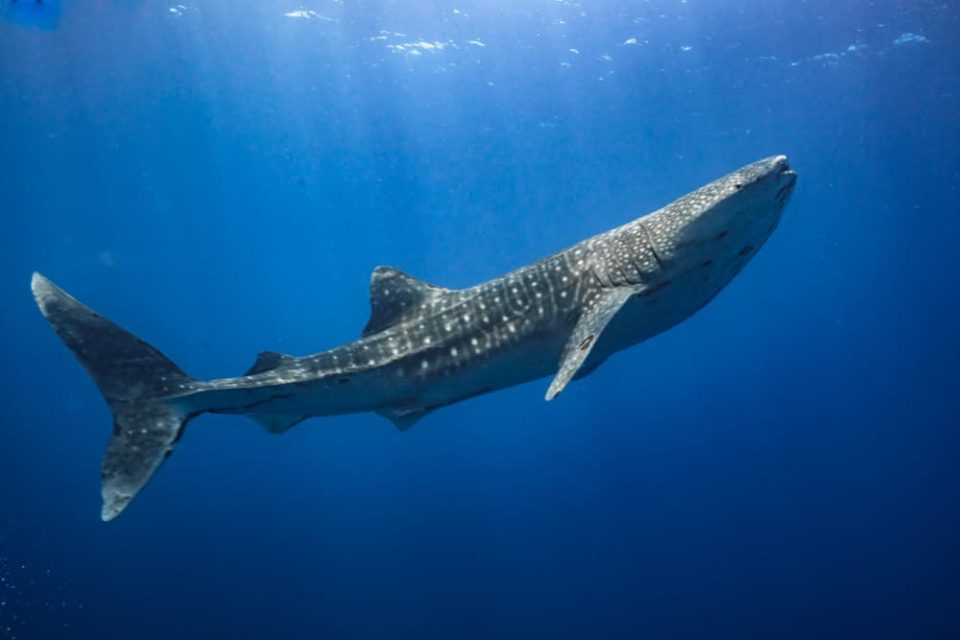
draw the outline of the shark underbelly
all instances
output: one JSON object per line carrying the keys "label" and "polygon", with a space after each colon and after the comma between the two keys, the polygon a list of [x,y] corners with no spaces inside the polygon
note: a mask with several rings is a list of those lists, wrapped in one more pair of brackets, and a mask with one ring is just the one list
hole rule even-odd
{"label": "shark underbelly", "polygon": [[[424,412],[468,398],[545,377],[554,373],[569,331],[567,324],[547,319],[541,322],[530,322],[520,330],[475,327],[471,330],[451,333],[413,349],[408,342],[395,356],[383,357],[385,342],[395,343],[390,335],[375,336],[326,352],[293,360],[265,373],[210,381],[173,399],[184,411],[283,417],[291,422],[307,418],[370,411]],[[494,335],[511,336],[501,340]]]}

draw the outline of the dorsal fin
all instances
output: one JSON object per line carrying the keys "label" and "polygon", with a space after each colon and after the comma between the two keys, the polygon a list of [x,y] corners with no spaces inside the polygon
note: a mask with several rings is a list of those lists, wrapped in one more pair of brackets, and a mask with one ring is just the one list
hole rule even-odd
{"label": "dorsal fin", "polygon": [[391,267],[379,266],[372,272],[370,288],[371,317],[362,334],[365,337],[384,330],[405,320],[423,304],[432,301],[450,291],[449,290],[426,283],[400,270]]}
{"label": "dorsal fin", "polygon": [[244,375],[249,376],[260,374],[274,369],[290,361],[294,360],[294,357],[286,354],[269,351],[261,351],[253,365]]}

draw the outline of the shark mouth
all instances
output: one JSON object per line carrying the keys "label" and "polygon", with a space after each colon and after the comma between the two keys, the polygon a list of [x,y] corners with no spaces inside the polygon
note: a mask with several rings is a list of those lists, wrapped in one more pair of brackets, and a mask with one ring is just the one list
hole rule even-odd
{"label": "shark mouth", "polygon": [[797,181],[797,173],[789,168],[789,164],[784,162],[779,171],[779,175],[787,182],[777,191],[776,198],[777,202],[781,205],[785,203],[786,199],[790,194]]}

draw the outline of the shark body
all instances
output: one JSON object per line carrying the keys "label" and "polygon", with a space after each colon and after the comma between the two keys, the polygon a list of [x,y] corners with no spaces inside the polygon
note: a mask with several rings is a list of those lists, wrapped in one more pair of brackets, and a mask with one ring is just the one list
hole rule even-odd
{"label": "shark body", "polygon": [[360,340],[305,358],[263,351],[245,376],[206,381],[190,378],[156,349],[81,304],[41,275],[34,274],[32,288],[37,304],[54,329],[93,377],[114,413],[114,429],[102,466],[103,520],[113,520],[145,485],[178,442],[188,421],[203,412],[249,415],[271,432],[281,433],[309,417],[375,410],[406,430],[427,413],[460,400],[554,374],[545,398],[550,401],[574,378],[588,374],[612,354],[667,330],[709,302],[743,267],[775,229],[797,178],[782,155],[752,163],[687,195],[657,211],[498,278],[467,289],[453,290],[429,285],[389,266],[375,269],[370,283],[371,316]]}

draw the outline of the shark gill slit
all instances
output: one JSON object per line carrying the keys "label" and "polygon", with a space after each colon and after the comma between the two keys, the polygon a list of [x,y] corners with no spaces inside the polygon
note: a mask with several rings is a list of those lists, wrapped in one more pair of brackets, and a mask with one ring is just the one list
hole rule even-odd
{"label": "shark gill slit", "polygon": [[648,247],[649,247],[659,270],[662,271],[664,267],[663,262],[654,243],[653,238],[646,226],[641,222],[637,222],[638,226],[642,229],[646,238]]}

